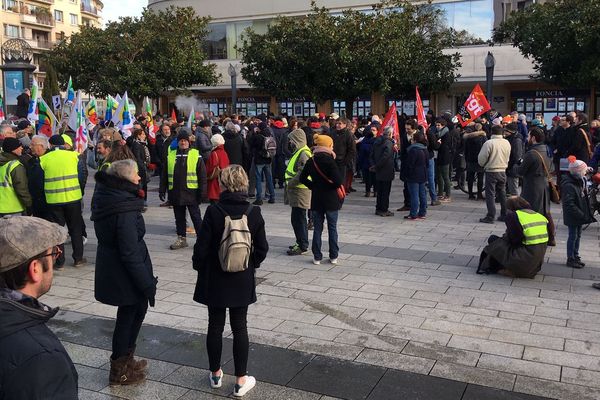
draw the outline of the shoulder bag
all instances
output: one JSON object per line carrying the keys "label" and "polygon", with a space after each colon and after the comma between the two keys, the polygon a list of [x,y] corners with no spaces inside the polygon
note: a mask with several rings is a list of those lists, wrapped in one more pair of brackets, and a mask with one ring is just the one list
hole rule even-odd
{"label": "shoulder bag", "polygon": [[531,151],[533,151],[538,155],[543,166],[548,184],[550,195],[550,201],[556,204],[560,204],[560,193],[556,184],[551,180],[550,175],[543,159],[542,155],[538,152],[534,150]]}
{"label": "shoulder bag", "polygon": [[217,153],[215,151],[214,153],[217,159],[216,164],[213,170],[209,176],[207,178],[211,180],[214,179],[218,177],[221,170],[219,164],[219,158]]}

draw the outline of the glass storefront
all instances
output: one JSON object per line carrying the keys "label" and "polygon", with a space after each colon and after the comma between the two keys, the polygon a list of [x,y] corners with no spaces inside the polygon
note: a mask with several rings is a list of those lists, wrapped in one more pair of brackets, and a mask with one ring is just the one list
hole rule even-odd
{"label": "glass storefront", "polygon": [[289,98],[285,99],[277,99],[280,114],[285,114],[289,116],[307,118],[314,115],[316,112],[316,104],[308,99],[302,98]]}
{"label": "glass storefront", "polygon": [[[416,99],[401,99],[403,100],[386,99],[387,103],[387,108],[389,109],[395,101],[396,107],[398,112],[402,114],[403,113],[407,115],[408,117],[412,117],[416,115]],[[429,111],[430,103],[430,99],[422,99],[423,107],[425,112]]]}
{"label": "glass storefront", "polygon": [[583,90],[538,90],[536,91],[517,91],[511,92],[511,109],[526,115],[528,122],[541,116],[547,124],[555,115],[564,115],[569,112],[574,111],[589,112],[589,91]]}
{"label": "glass storefront", "polygon": [[[356,117],[366,117],[371,111],[371,98],[361,98],[354,101],[352,109],[352,115]],[[346,117],[346,101],[334,100],[332,103],[334,112],[341,116]]]}
{"label": "glass storefront", "polygon": [[248,116],[257,116],[261,114],[268,115],[269,111],[269,98],[265,97],[264,98],[260,97],[255,98],[253,97],[242,97],[237,99],[237,103],[236,106],[238,114]]}

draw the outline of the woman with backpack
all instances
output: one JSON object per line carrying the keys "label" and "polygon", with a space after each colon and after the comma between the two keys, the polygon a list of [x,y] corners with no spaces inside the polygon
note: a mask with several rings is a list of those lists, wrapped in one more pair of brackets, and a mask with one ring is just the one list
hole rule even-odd
{"label": "woman with backpack", "polygon": [[[222,190],[218,203],[208,206],[201,228],[202,240],[198,240],[194,248],[193,267],[199,273],[193,300],[208,307],[209,320],[206,344],[210,367],[209,380],[212,388],[219,388],[222,384],[223,373],[221,365],[222,336],[225,323],[226,309],[229,309],[230,323],[233,334],[233,351],[236,381],[233,393],[235,397],[241,397],[254,387],[256,382],[255,378],[247,375],[249,343],[246,318],[249,305],[256,302],[255,271],[266,257],[268,250],[264,221],[259,207],[253,207],[248,201],[248,178],[241,165],[230,165],[221,171],[218,178]],[[238,228],[246,223],[245,232],[249,234],[244,242],[240,240],[234,243],[232,226],[235,222]],[[240,249],[248,249],[244,257],[240,257]],[[225,272],[238,269],[240,272]],[[235,263],[241,259],[242,263]]]}

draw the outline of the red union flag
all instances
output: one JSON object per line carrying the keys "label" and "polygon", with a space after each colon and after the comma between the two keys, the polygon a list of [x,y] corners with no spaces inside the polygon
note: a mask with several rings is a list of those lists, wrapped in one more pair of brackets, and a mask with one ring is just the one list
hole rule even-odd
{"label": "red union flag", "polygon": [[416,103],[417,119],[418,125],[423,127],[426,132],[429,126],[426,119],[426,116],[422,102],[419,91],[417,85],[416,90]]}
{"label": "red union flag", "polygon": [[390,126],[393,128],[393,138],[398,146],[400,145],[399,138],[399,128],[398,124],[397,111],[395,101],[386,114],[382,124],[382,132],[385,127]]}
{"label": "red union flag", "polygon": [[459,110],[457,116],[460,123],[463,127],[467,126],[471,122],[483,114],[491,109],[491,107],[482,90],[479,84],[477,84],[464,104]]}

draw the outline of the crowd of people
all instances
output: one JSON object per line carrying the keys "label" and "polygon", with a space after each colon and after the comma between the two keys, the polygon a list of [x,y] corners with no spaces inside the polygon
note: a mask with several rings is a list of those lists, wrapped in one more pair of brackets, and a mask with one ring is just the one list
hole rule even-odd
{"label": "crowd of people", "polygon": [[[463,127],[448,113],[436,116],[429,110],[426,127],[404,114],[398,114],[399,133],[384,124],[379,116],[350,120],[335,114],[317,114],[306,119],[261,114],[257,117],[200,115],[189,127],[183,120],[140,114],[129,132],[102,121],[89,132],[87,149],[80,154],[74,150],[75,133],[67,128],[49,138],[35,133],[27,120],[0,125],[0,218],[0,287],[2,321],[17,320],[9,325],[0,324],[0,349],[29,345],[32,359],[17,358],[10,368],[34,371],[42,365],[56,374],[59,365],[68,365],[68,376],[50,387],[63,398],[76,398],[77,375],[62,345],[43,324],[57,312],[36,300],[50,288],[53,271],[65,267],[65,241],[70,240],[74,267],[85,265],[84,248],[88,233],[81,210],[88,205],[98,245],[95,267],[95,298],[100,302],[117,307],[109,375],[110,385],[130,385],[145,380],[148,362],[134,358],[137,338],[149,306],[154,308],[158,278],[154,275],[151,258],[145,242],[144,214],[148,209],[148,182],[157,178],[160,206],[172,208],[177,238],[169,247],[174,251],[188,246],[187,236],[197,234],[192,262],[199,275],[193,300],[208,307],[207,351],[210,363],[209,383],[214,389],[222,386],[221,352],[226,310],[230,313],[236,381],[233,394],[241,397],[255,386],[256,380],[247,374],[249,344],[246,319],[249,305],[256,301],[254,275],[269,250],[261,208],[280,200],[291,207],[290,220],[295,239],[286,253],[292,257],[309,252],[309,230],[313,231],[311,251],[315,266],[323,262],[322,235],[326,222],[328,234],[328,263],[338,265],[339,253],[337,222],[346,197],[360,195],[358,184],[364,184],[364,197],[373,197],[376,216],[394,217],[390,207],[392,183],[398,175],[402,182],[403,218],[416,223],[427,218],[428,207],[444,207],[455,199],[455,190],[464,191],[471,201],[485,200],[487,214],[478,221],[489,225],[501,221],[507,226],[503,236],[491,236],[480,258],[478,272],[530,278],[540,271],[547,247],[556,245],[556,228],[549,208],[560,192],[564,222],[568,230],[566,265],[574,269],[586,266],[578,253],[583,227],[595,221],[594,208],[590,202],[588,176],[599,185],[600,121],[589,123],[586,114],[579,112],[555,117],[547,127],[540,115],[531,121],[516,112],[503,117],[492,111]],[[90,205],[82,202],[90,168],[96,170],[94,191]],[[50,357],[43,354],[41,347],[44,336],[56,350]],[[20,333],[35,330],[39,337],[26,345]],[[19,235],[35,241],[35,246],[18,242]],[[19,382],[2,382],[6,386],[17,392]],[[11,398],[36,398],[29,391]],[[203,219],[199,208],[201,203],[209,203]],[[27,228],[36,235],[22,235]],[[29,322],[38,317],[39,326]]]}

